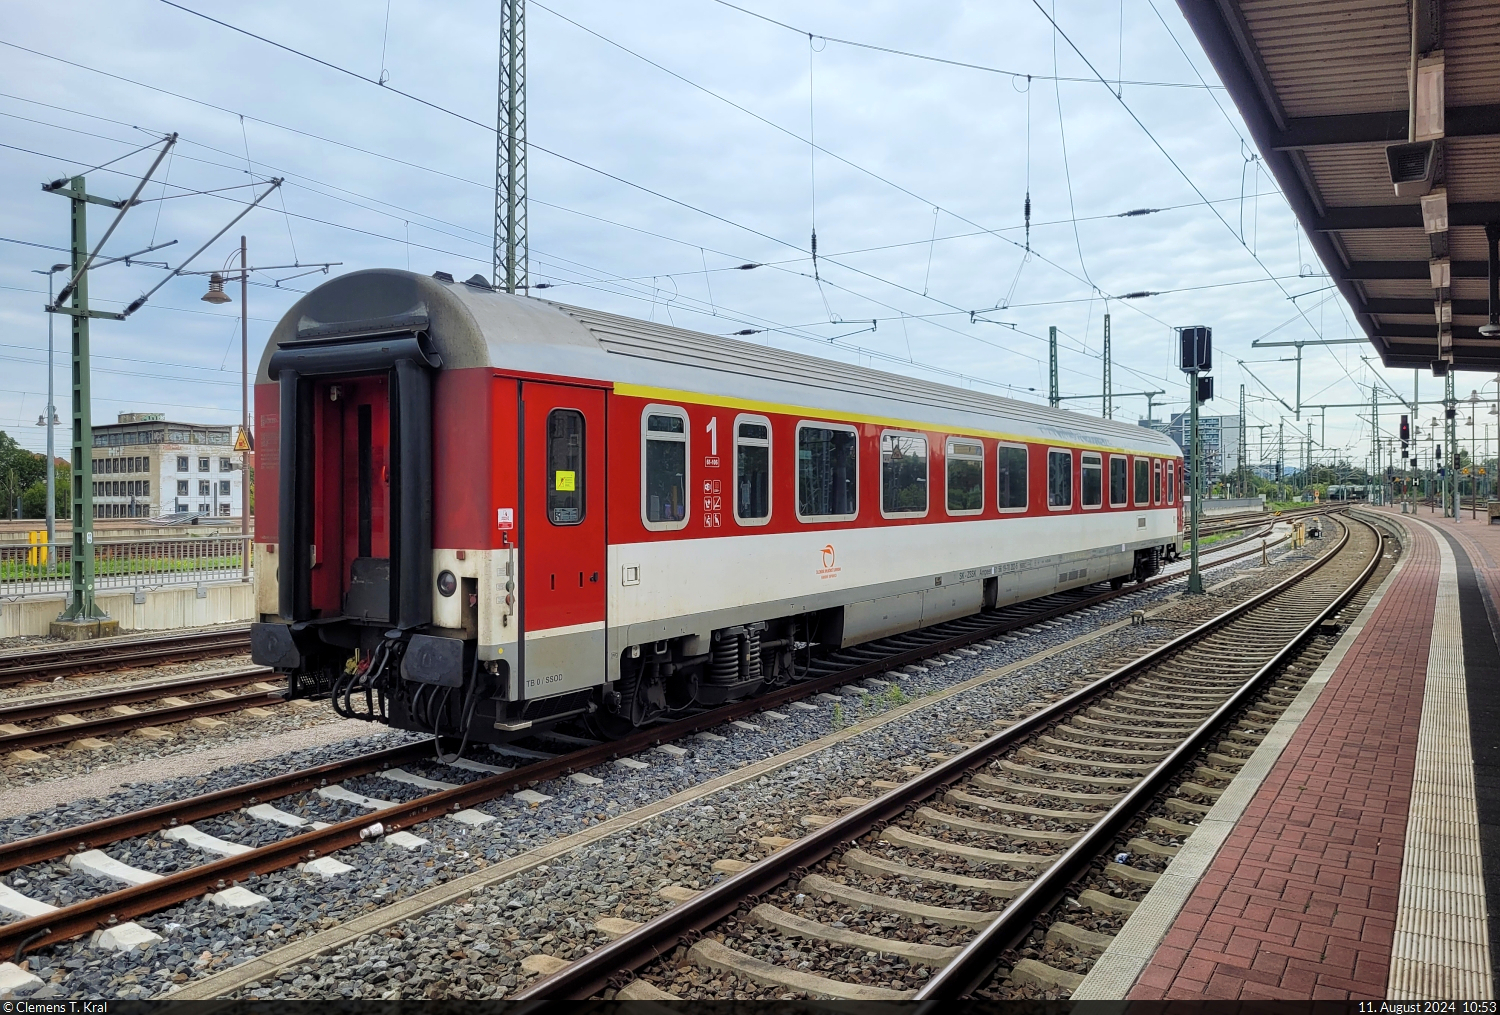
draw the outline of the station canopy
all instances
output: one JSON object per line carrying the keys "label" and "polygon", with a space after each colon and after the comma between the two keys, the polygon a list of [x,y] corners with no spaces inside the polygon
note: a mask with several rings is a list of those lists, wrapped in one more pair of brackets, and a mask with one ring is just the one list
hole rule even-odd
{"label": "station canopy", "polygon": [[1392,367],[1495,371],[1500,368],[1500,328],[1494,328],[1495,248],[1500,236],[1500,0],[1179,0],[1179,6],[1233,98],[1265,160],[1320,258],[1384,363]]}

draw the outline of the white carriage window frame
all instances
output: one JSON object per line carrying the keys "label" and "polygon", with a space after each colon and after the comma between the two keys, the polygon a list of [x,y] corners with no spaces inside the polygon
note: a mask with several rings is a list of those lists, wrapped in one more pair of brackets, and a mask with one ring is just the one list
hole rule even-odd
{"label": "white carriage window frame", "polygon": [[1152,459],[1152,506],[1159,506],[1163,503],[1162,490],[1163,472],[1162,461],[1158,459]]}
{"label": "white carriage window frame", "polygon": [[[676,531],[686,528],[692,517],[692,506],[695,493],[692,484],[691,424],[686,410],[679,406],[660,404],[649,404],[642,411],[640,426],[641,430],[639,482],[641,491],[640,516],[644,527],[651,531]],[[647,509],[647,440],[657,440],[667,442],[681,442],[684,446],[684,515],[680,521],[650,521]],[[683,424],[683,431],[680,435],[660,431],[648,431],[649,420],[652,415],[677,417]],[[650,437],[653,432],[659,436]]]}
{"label": "white carriage window frame", "polygon": [[[1048,510],[1054,512],[1062,512],[1071,511],[1077,501],[1076,460],[1072,449],[1049,447],[1047,451],[1047,461],[1046,484]],[[1066,456],[1069,464],[1068,468],[1069,484],[1069,501],[1065,504],[1053,505],[1052,500],[1051,482],[1052,476],[1052,463],[1054,454]]]}
{"label": "white carriage window frame", "polygon": [[[958,437],[948,437],[945,442],[944,481],[943,501],[946,512],[949,516],[975,516],[983,513],[986,500],[985,490],[986,474],[984,444],[979,438]],[[952,461],[977,462],[980,468],[980,507],[971,509],[953,509],[948,507],[951,484],[951,474],[950,469]],[[978,449],[977,454],[954,451],[956,445],[970,445]]]}
{"label": "white carriage window frame", "polygon": [[1176,464],[1175,460],[1168,460],[1166,464],[1166,504],[1170,506],[1175,504],[1175,496]]}
{"label": "white carriage window frame", "polygon": [[[1106,491],[1104,467],[1104,456],[1097,452],[1081,452],[1079,458],[1078,481],[1078,502],[1084,511],[1092,511],[1101,510],[1104,504]],[[1099,470],[1100,496],[1099,502],[1091,505],[1084,498],[1084,472],[1088,469],[1095,469]]]}
{"label": "white carriage window frame", "polygon": [[1112,481],[1109,487],[1110,493],[1109,504],[1110,508],[1124,508],[1129,505],[1130,493],[1130,465],[1128,457],[1124,455],[1110,454],[1108,458],[1111,478],[1115,461],[1123,464],[1125,468],[1125,488],[1123,498],[1118,501],[1114,500]]}
{"label": "white carriage window frame", "polygon": [[[732,472],[734,487],[730,494],[733,505],[733,515],[737,524],[741,526],[763,526],[769,524],[774,513],[775,464],[774,445],[774,430],[768,417],[750,414],[738,414],[733,421],[733,451],[734,463]],[[765,446],[767,453],[767,515],[761,518],[742,518],[739,512],[739,448],[741,444],[757,447]],[[743,422],[767,427],[767,437],[764,441],[754,438],[742,438],[738,430]]]}
{"label": "white carriage window frame", "polygon": [[[860,437],[858,429],[851,425],[828,421],[802,420],[796,424],[793,447],[794,455],[793,477],[794,510],[799,523],[821,523],[851,521],[857,519],[862,498],[860,488]],[[843,431],[854,436],[854,477],[855,511],[847,514],[807,515],[802,512],[800,455],[801,447],[800,435],[804,429],[821,429]]]}
{"label": "white carriage window frame", "polygon": [[[930,513],[931,503],[931,446],[927,435],[923,432],[894,429],[886,429],[881,432],[879,443],[879,466],[880,470],[879,501],[881,517],[888,519],[905,519],[924,518]],[[884,444],[887,437],[910,439],[921,442],[923,458],[925,505],[921,511],[886,511],[885,506],[885,477]]]}
{"label": "white carriage window frame", "polygon": [[[1023,514],[1029,509],[1029,465],[1030,449],[1028,445],[1010,442],[1000,442],[997,446],[996,455],[997,511],[1002,514]],[[999,492],[999,484],[1001,472],[999,465],[999,455],[1005,450],[1020,451],[1025,471],[1022,480],[1021,488],[1023,495],[1023,504],[1019,506],[1007,506],[1001,503]]]}

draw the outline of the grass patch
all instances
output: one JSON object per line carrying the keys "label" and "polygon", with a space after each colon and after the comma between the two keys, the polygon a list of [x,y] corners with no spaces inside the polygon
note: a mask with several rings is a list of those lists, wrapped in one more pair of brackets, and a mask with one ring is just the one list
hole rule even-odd
{"label": "grass patch", "polygon": [[1239,537],[1243,534],[1243,530],[1233,530],[1207,535],[1200,539],[1199,544],[1200,550],[1219,542]]}

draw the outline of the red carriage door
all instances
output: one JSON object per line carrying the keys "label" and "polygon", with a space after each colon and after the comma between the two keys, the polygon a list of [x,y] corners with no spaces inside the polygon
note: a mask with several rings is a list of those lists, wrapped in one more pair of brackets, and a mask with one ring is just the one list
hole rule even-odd
{"label": "red carriage door", "polygon": [[310,588],[312,606],[324,617],[343,615],[386,621],[390,611],[390,424],[389,381],[385,374],[319,381],[312,387],[315,457]]}
{"label": "red carriage door", "polygon": [[522,385],[523,412],[522,456],[522,600],[524,696],[529,699],[598,684],[604,675],[606,550],[605,397],[601,389],[528,382]]}

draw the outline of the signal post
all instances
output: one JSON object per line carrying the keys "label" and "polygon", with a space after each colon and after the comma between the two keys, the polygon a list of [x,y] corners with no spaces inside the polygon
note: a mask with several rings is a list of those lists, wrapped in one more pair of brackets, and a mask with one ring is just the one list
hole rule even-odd
{"label": "signal post", "polygon": [[1190,433],[1187,454],[1191,487],[1190,518],[1191,547],[1190,552],[1190,570],[1187,590],[1188,594],[1200,594],[1204,591],[1199,565],[1199,533],[1201,513],[1202,481],[1202,459],[1199,442],[1199,403],[1213,398],[1212,378],[1206,375],[1211,368],[1211,328],[1204,326],[1178,328],[1180,341],[1180,368],[1188,377],[1190,412]]}

